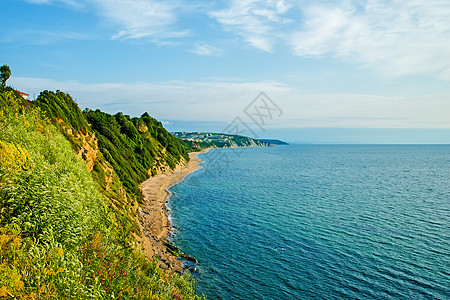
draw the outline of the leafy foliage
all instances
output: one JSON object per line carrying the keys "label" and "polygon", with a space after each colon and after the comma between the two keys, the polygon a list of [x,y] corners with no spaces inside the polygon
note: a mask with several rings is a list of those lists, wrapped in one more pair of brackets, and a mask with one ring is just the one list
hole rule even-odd
{"label": "leafy foliage", "polygon": [[189,152],[196,151],[207,148],[217,148],[250,147],[267,147],[272,145],[260,140],[244,136],[238,135],[234,135],[221,133],[199,132],[174,132],[173,135],[178,138],[183,145]]}
{"label": "leafy foliage", "polygon": [[[180,142],[164,129],[161,123],[145,112],[140,118],[131,118],[127,115],[120,113],[113,115],[97,110],[86,109],[83,113],[70,95],[60,92],[43,91],[34,102],[40,107],[60,130],[73,145],[75,150],[79,151],[82,147],[78,134],[93,133],[98,141],[98,147],[101,153],[96,160],[93,169],[94,177],[109,195],[111,190],[104,185],[105,171],[109,165],[118,177],[130,198],[139,199],[139,190],[138,185],[152,175],[156,174],[157,170],[166,165],[172,169],[180,162],[182,157],[188,161],[188,154]],[[117,199],[119,192],[115,191],[112,196]],[[67,125],[71,130],[67,132]]]}
{"label": "leafy foliage", "polygon": [[11,74],[11,71],[8,65],[2,65],[0,68],[0,80],[2,87],[4,87],[6,86],[6,82],[9,78]]}
{"label": "leafy foliage", "polygon": [[[5,224],[18,223],[24,233],[29,234],[33,233],[44,238],[51,234],[60,243],[63,239],[66,244],[77,244],[86,237],[88,233],[98,229],[99,223],[97,216],[100,212],[104,200],[98,190],[87,188],[93,186],[93,181],[83,164],[74,154],[69,142],[43,116],[41,111],[31,108],[17,107],[13,105],[2,109],[0,125],[0,178],[2,185],[0,192],[1,198],[1,222]],[[10,92],[1,96],[14,97]],[[56,221],[56,216],[61,217]],[[49,231],[52,227],[53,233]]]}
{"label": "leafy foliage", "polygon": [[87,132],[88,128],[87,122],[78,106],[71,96],[60,91],[53,92],[46,90],[41,92],[35,102],[42,110],[46,112],[48,117],[52,119],[59,119],[72,126],[73,129],[78,131]]}
{"label": "leafy foliage", "polygon": [[96,110],[85,110],[84,113],[93,130],[95,131],[99,142],[99,148],[106,160],[111,164],[121,180],[128,193],[132,195],[139,195],[138,185],[149,177],[149,169],[154,175],[156,170],[163,165],[167,165],[173,169],[180,161],[181,157],[188,158],[187,152],[177,139],[172,136],[165,130],[160,122],[145,113],[139,118],[130,118],[129,116],[119,113],[112,115]]}
{"label": "leafy foliage", "polygon": [[193,282],[185,275],[168,275],[157,267],[157,257],[152,261],[146,260],[135,246],[131,233],[135,225],[133,203],[127,201],[120,206],[111,202],[102,195],[84,163],[76,155],[71,144],[51,122],[40,108],[22,104],[22,100],[12,90],[0,94],[0,298],[42,299],[46,298],[67,299],[175,299],[198,299],[194,292]]}

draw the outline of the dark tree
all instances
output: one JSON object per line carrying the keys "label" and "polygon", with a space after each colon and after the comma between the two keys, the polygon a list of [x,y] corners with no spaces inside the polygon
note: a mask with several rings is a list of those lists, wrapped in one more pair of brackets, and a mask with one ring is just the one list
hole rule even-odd
{"label": "dark tree", "polygon": [[8,65],[4,65],[0,67],[0,75],[1,83],[2,87],[5,87],[6,83],[6,82],[9,78],[11,74],[11,71]]}

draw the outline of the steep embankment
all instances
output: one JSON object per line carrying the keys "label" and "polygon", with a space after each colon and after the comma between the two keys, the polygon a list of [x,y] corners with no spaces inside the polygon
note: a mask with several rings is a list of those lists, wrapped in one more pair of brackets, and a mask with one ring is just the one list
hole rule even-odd
{"label": "steep embankment", "polygon": [[114,197],[121,194],[120,188],[115,189],[108,187],[107,182],[119,182],[110,178],[111,168],[118,177],[129,197],[135,200],[139,200],[139,184],[144,181],[151,175],[155,175],[174,168],[181,162],[186,161],[188,157],[186,150],[177,140],[164,129],[161,123],[146,113],[139,117],[132,118],[121,113],[113,115],[97,110],[86,109],[83,113],[70,96],[60,91],[55,92],[43,91],[35,102],[49,117],[73,144],[74,148],[91,167],[94,174],[104,191],[109,190],[110,196]]}
{"label": "steep embankment", "polygon": [[[176,162],[176,156],[167,157],[162,155],[151,163],[145,160],[145,155],[139,155],[139,147],[133,149],[135,153],[125,152],[126,148],[109,148],[97,137],[99,133],[88,125],[88,120],[69,95],[59,92],[43,92],[36,103],[26,102],[11,89],[0,91],[0,297],[32,299],[45,298],[70,299],[151,299],[155,297],[163,299],[196,299],[193,286],[187,277],[163,272],[158,266],[158,259],[146,260],[132,235],[139,234],[135,216],[137,194],[133,187],[141,182],[121,183],[148,174],[145,165],[158,166]],[[117,126],[111,129],[111,136],[122,140],[112,142],[117,146],[126,143],[141,141],[145,148],[145,132],[132,139],[121,130],[131,124],[120,125],[120,116],[110,123]],[[113,168],[121,156],[136,166],[144,167],[131,173]],[[156,144],[156,153],[169,152],[168,147],[161,147]],[[110,161],[106,158],[108,152],[115,161]],[[110,154],[118,149],[122,152]],[[133,119],[125,118],[134,124]]]}
{"label": "steep embankment", "polygon": [[289,145],[289,143],[287,143],[287,142],[276,139],[259,139],[259,141],[270,144],[275,145]]}
{"label": "steep embankment", "polygon": [[234,148],[257,147],[269,147],[274,145],[260,140],[244,136],[238,135],[234,135],[222,133],[198,132],[173,132],[172,135],[179,139],[182,144],[190,151],[197,151],[201,149],[212,148]]}

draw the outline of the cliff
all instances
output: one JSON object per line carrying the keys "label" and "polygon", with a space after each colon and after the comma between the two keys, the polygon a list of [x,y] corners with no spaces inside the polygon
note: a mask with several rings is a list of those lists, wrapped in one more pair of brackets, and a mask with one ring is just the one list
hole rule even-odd
{"label": "cliff", "polygon": [[157,297],[161,299],[197,299],[188,274],[179,275],[159,269],[159,257],[145,259],[135,238],[140,232],[137,225],[136,210],[140,201],[138,185],[152,174],[171,169],[187,160],[187,154],[182,145],[165,130],[160,123],[146,114],[136,119],[122,114],[110,115],[97,110],[81,111],[71,97],[66,93],[45,91],[32,103],[26,101],[11,89],[7,88],[0,90],[0,297],[36,299],[41,298],[72,299],[151,299]]}
{"label": "cliff", "polygon": [[179,139],[184,146],[190,151],[196,151],[201,149],[210,148],[230,148],[253,147],[268,147],[273,145],[259,140],[244,136],[238,135],[234,135],[221,133],[199,132],[172,132],[172,135]]}
{"label": "cliff", "polygon": [[275,145],[289,145],[289,143],[276,139],[259,139],[259,141],[270,144]]}
{"label": "cliff", "polygon": [[138,186],[150,176],[173,169],[179,164],[188,159],[187,152],[180,142],[170,135],[163,127],[161,123],[146,113],[139,117],[132,118],[122,113],[113,115],[97,110],[86,109],[82,112],[71,96],[60,91],[52,92],[44,90],[33,103],[40,107],[72,144],[74,149],[85,162],[106,195],[110,198],[122,201],[124,196],[123,189],[127,196],[135,200],[141,198]]}

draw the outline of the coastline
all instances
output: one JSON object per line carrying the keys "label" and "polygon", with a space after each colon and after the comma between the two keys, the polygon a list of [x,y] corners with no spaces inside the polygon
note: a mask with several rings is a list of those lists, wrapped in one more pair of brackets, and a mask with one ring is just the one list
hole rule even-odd
{"label": "coastline", "polygon": [[170,172],[151,177],[139,186],[141,191],[143,204],[138,210],[138,223],[143,236],[137,239],[141,244],[143,250],[147,258],[151,259],[154,256],[161,256],[159,266],[163,269],[179,272],[183,270],[182,265],[182,261],[178,260],[177,257],[170,252],[166,239],[171,234],[171,224],[168,215],[166,204],[167,199],[170,194],[167,189],[182,180],[185,176],[194,171],[202,167],[197,164],[203,162],[197,158],[197,154],[205,153],[210,149],[205,149],[199,152],[193,152],[189,153],[190,159],[188,163]]}

